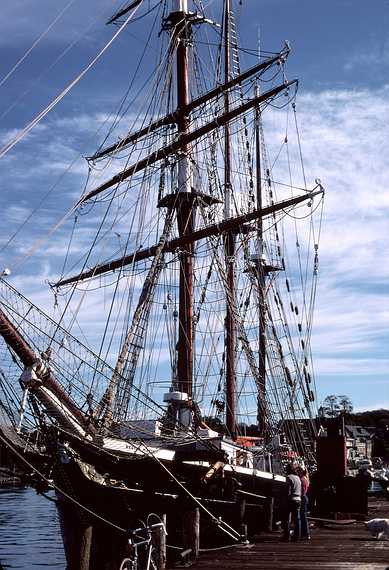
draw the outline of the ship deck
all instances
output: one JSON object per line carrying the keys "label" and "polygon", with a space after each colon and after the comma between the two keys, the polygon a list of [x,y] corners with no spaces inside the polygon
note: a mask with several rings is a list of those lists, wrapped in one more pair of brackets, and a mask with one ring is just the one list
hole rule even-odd
{"label": "ship deck", "polygon": [[[210,552],[202,552],[197,562],[191,567],[200,570],[213,570],[218,567],[228,570],[238,569],[285,570],[389,570],[389,540],[376,540],[365,528],[363,522],[357,522],[345,525],[314,522],[311,531],[311,541],[305,541],[285,543],[280,541],[280,532],[262,534],[257,537],[255,543],[247,546],[238,546],[230,549]],[[389,518],[389,502],[382,499],[372,499],[369,504],[369,515],[366,520],[373,518]]]}

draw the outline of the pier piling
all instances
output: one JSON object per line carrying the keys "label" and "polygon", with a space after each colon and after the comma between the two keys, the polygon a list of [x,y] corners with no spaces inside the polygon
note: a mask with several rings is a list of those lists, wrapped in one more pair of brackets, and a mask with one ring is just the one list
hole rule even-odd
{"label": "pier piling", "polygon": [[192,558],[197,559],[199,554],[200,542],[200,513],[199,508],[189,510],[185,511],[183,515],[183,548],[192,550]]}

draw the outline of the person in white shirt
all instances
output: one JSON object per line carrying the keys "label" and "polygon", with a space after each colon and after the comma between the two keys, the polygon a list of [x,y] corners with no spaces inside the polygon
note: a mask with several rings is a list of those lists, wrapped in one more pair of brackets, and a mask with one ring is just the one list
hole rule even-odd
{"label": "person in white shirt", "polygon": [[[302,488],[300,477],[296,474],[296,468],[291,464],[286,465],[286,478],[288,486],[288,490],[287,507],[285,513],[284,519],[282,522],[283,533],[282,540],[287,541],[291,540],[296,541],[300,539],[301,535],[300,506],[301,506]],[[291,523],[293,530],[291,537]]]}

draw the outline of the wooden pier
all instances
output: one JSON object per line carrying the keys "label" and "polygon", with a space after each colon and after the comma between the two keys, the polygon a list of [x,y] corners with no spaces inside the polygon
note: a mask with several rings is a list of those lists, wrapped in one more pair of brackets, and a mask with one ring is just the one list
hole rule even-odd
{"label": "wooden pier", "polygon": [[[245,569],[273,570],[389,570],[389,540],[376,540],[366,529],[363,521],[357,521],[351,524],[338,524],[334,520],[334,524],[314,522],[311,531],[311,540],[285,543],[280,541],[281,533],[277,532],[260,534],[254,543],[247,546],[239,546],[226,550],[203,552],[196,563],[192,568],[197,570],[214,570],[219,567],[224,570]],[[389,518],[389,502],[384,500],[376,500],[369,503],[369,515],[366,520],[373,518]]]}

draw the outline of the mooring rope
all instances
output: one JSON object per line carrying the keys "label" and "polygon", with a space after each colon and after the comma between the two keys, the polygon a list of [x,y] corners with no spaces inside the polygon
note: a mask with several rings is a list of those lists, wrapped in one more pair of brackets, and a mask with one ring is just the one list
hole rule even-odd
{"label": "mooring rope", "polygon": [[[201,503],[199,499],[194,496],[177,478],[159,458],[154,454],[150,452],[144,442],[138,442],[146,448],[146,453],[150,456],[154,458],[172,478],[185,492],[217,525],[221,530],[230,536],[233,540],[238,541],[241,539],[241,535],[232,527],[227,523],[220,518],[217,517],[212,513]],[[225,525],[226,529],[221,525]]]}
{"label": "mooring rope", "polygon": [[20,453],[15,448],[9,441],[0,434],[0,439],[5,445],[11,449],[14,454],[20,459],[52,488],[68,499],[80,508],[113,528],[122,532],[128,535],[128,530],[125,529],[108,520],[103,517],[82,504],[73,497],[64,491],[59,487],[52,481],[50,480],[33,465]]}

